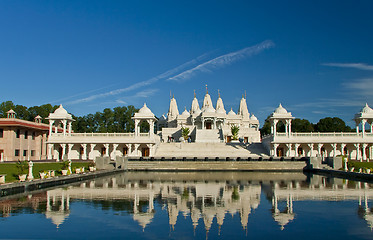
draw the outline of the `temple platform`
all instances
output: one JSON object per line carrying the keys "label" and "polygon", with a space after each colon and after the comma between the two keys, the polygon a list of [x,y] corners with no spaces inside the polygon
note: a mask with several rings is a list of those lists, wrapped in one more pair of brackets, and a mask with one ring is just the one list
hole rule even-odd
{"label": "temple platform", "polygon": [[197,143],[195,142],[191,143],[187,143],[173,142],[171,143],[160,143],[157,148],[154,155],[155,158],[159,158],[163,157],[168,158],[176,157],[178,158],[182,157],[193,158],[195,157],[200,158],[206,158],[204,157],[213,158],[217,157],[222,158],[227,158],[225,157],[235,158],[239,157],[244,158],[250,157],[255,158],[263,157],[267,158],[269,156],[263,145],[260,143],[245,144],[237,143]]}

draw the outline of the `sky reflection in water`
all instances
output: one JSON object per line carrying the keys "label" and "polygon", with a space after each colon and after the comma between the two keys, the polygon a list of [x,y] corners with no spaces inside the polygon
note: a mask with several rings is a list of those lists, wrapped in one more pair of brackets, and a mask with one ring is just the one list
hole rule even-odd
{"label": "sky reflection in water", "polygon": [[338,179],[329,179],[318,176],[308,177],[301,173],[252,173],[238,172],[212,173],[169,173],[133,172],[113,176],[28,195],[0,199],[1,218],[0,223],[1,238],[24,238],[45,239],[68,238],[74,239],[87,238],[95,239],[106,238],[149,239],[247,239],[259,238],[264,239],[274,238],[279,239],[342,239],[347,237],[357,239],[373,239],[373,214],[372,209],[373,185],[369,184]]}

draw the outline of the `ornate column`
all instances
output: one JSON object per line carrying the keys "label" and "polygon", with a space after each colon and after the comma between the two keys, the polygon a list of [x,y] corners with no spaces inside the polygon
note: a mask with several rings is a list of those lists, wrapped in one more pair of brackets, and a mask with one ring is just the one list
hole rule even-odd
{"label": "ornate column", "polygon": [[313,155],[313,150],[314,144],[312,143],[310,144],[308,144],[309,149],[310,147],[309,157],[312,157]]}
{"label": "ornate column", "polygon": [[287,119],[285,122],[285,135],[288,136],[289,136],[289,132],[288,129],[289,123]]}
{"label": "ornate column", "polygon": [[362,125],[362,137],[366,136],[365,135],[365,125],[367,121],[366,119],[362,119],[361,123]]}
{"label": "ornate column", "polygon": [[333,148],[333,157],[336,157],[336,152],[337,144],[335,143],[333,144],[331,144]]}
{"label": "ornate column", "polygon": [[277,129],[277,125],[278,121],[279,120],[275,119],[274,118],[272,128],[272,132],[270,132],[274,135],[276,135]]}
{"label": "ornate column", "polygon": [[134,156],[138,156],[139,155],[138,152],[138,147],[141,145],[139,144],[134,144],[134,152],[133,150]]}
{"label": "ornate column", "polygon": [[52,152],[53,146],[53,144],[48,144],[48,160],[54,159],[53,158]]}
{"label": "ornate column", "polygon": [[289,138],[291,135],[291,121],[293,120],[289,119],[287,121],[286,119],[288,127],[288,132],[287,130],[288,134]]}
{"label": "ornate column", "polygon": [[367,159],[366,152],[367,144],[363,143],[365,144],[362,144],[362,160],[366,161]]}
{"label": "ornate column", "polygon": [[279,144],[273,144],[273,148],[272,152],[273,150],[272,156],[278,157],[277,156],[277,146],[278,148]]}
{"label": "ornate column", "polygon": [[346,144],[342,143],[340,147],[342,147],[340,149],[341,155],[344,155],[344,150],[346,146]]}
{"label": "ornate column", "polygon": [[62,159],[63,161],[66,154],[66,144],[60,144],[62,148]]}
{"label": "ornate column", "polygon": [[291,154],[291,152],[292,144],[288,143],[287,145],[286,143],[287,149],[286,155],[288,158]]}
{"label": "ornate column", "polygon": [[75,144],[68,144],[68,159],[71,159],[72,155],[71,157],[71,152],[74,145]]}
{"label": "ornate column", "polygon": [[360,144],[354,144],[354,145],[356,149],[356,160],[359,161],[360,159]]}
{"label": "ornate column", "polygon": [[132,155],[132,144],[124,144],[127,146],[128,150],[128,151],[127,155],[130,156]]}
{"label": "ornate column", "polygon": [[62,120],[63,128],[63,136],[66,136],[66,132],[67,128],[66,130],[67,126],[67,121],[66,120]]}
{"label": "ornate column", "polygon": [[53,125],[55,121],[53,120],[49,120],[49,138],[52,134],[53,132]]}
{"label": "ornate column", "polygon": [[111,155],[112,159],[114,159],[115,161],[116,157],[116,153],[117,147],[120,145],[118,144],[113,144],[113,149]]}
{"label": "ornate column", "polygon": [[323,146],[323,144],[319,144],[317,145],[318,149],[318,155],[321,156],[322,156],[321,149]]}
{"label": "ornate column", "polygon": [[81,145],[83,149],[83,154],[82,158],[83,160],[87,160],[87,144],[81,144]]}
{"label": "ornate column", "polygon": [[298,149],[300,145],[301,144],[296,143],[295,146],[295,157],[298,157]]}
{"label": "ornate column", "polygon": [[72,122],[70,122],[72,121],[68,122],[68,136],[71,136],[72,128]]}
{"label": "ornate column", "polygon": [[138,124],[139,126],[139,120],[135,119],[135,136],[138,136],[139,135],[139,131],[138,126],[139,128]]}
{"label": "ornate column", "polygon": [[96,145],[97,144],[90,144],[90,151],[88,155],[88,158],[92,160],[95,160],[93,156],[92,157],[94,149]]}
{"label": "ornate column", "polygon": [[109,156],[109,144],[103,144],[103,145],[105,148],[105,156]]}

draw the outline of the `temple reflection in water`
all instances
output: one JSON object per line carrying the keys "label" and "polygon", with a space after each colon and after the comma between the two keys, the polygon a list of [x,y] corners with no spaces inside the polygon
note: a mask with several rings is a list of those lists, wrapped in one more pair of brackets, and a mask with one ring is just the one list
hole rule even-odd
{"label": "temple reflection in water", "polygon": [[70,203],[76,200],[90,202],[95,206],[116,211],[125,211],[145,230],[152,222],[156,213],[154,204],[159,204],[163,210],[167,210],[170,228],[173,232],[180,215],[191,219],[194,231],[203,224],[207,234],[215,221],[220,231],[223,225],[227,214],[239,215],[243,231],[247,228],[250,216],[263,202],[268,200],[271,204],[272,217],[281,230],[297,219],[297,214],[293,207],[294,203],[302,201],[357,201],[357,214],[366,221],[369,227],[373,229],[373,214],[368,205],[369,200],[373,198],[372,184],[336,179],[329,179],[319,176],[307,177],[301,173],[242,173],[238,172],[226,173],[147,173],[137,172],[135,173],[126,173],[66,187],[25,196],[20,199],[8,199],[0,201],[0,207],[4,218],[23,210],[26,211],[42,213],[58,227],[70,218]]}

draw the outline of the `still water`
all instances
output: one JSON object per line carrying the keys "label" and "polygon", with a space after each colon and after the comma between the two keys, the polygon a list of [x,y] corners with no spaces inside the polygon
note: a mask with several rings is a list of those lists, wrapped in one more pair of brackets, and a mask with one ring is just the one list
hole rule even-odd
{"label": "still water", "polygon": [[80,239],[84,238],[97,239],[115,238],[132,239],[306,239],[373,239],[373,211],[370,207],[373,203],[373,184],[336,179],[331,179],[319,176],[307,176],[302,173],[209,172],[177,173],[130,172],[76,184],[25,195],[9,197],[0,199],[0,239]]}

